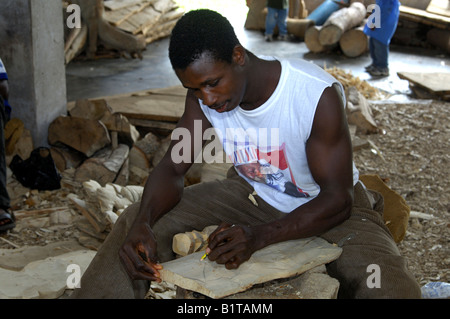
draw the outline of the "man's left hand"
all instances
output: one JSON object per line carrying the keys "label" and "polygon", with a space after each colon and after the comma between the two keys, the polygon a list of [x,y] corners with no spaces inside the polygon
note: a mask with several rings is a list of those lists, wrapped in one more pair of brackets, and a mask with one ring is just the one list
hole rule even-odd
{"label": "man's left hand", "polygon": [[256,250],[256,235],[251,227],[239,225],[232,225],[227,223],[223,223],[209,236],[209,244],[206,250],[208,257],[211,261],[215,261],[220,264],[225,264],[226,269],[237,269],[243,262],[247,261]]}

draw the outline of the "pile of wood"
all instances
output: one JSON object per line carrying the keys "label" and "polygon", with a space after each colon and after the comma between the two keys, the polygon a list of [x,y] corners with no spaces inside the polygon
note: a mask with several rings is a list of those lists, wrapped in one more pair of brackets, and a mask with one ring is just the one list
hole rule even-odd
{"label": "pile of wood", "polygon": [[345,55],[349,57],[357,57],[364,53],[368,50],[368,37],[364,34],[363,30],[367,13],[365,5],[359,2],[354,2],[349,7],[345,7],[333,12],[322,26],[312,26],[306,30],[305,37],[305,43],[307,47],[311,52],[315,53],[331,51],[339,47]]}
{"label": "pile of wood", "polygon": [[[313,21],[306,19],[308,14],[307,3],[309,4],[310,0],[289,0],[289,10],[287,20],[287,29],[289,34],[303,40],[306,29],[313,25]],[[244,27],[249,30],[265,30],[265,21],[267,14],[267,0],[247,0],[247,5],[249,9]],[[278,28],[276,27],[273,34],[278,34]]]}
{"label": "pile of wood", "polygon": [[68,29],[66,25],[65,38],[65,60],[67,64],[76,57],[83,54],[89,59],[107,56],[115,56],[127,54],[133,58],[141,57],[141,53],[149,43],[169,35],[177,21],[185,11],[180,10],[173,0],[63,0],[64,14],[68,17],[67,6],[71,4],[80,5],[82,23],[81,28]]}
{"label": "pile of wood", "polygon": [[421,47],[432,47],[442,49],[445,53],[450,53],[450,0],[432,0],[428,6],[419,6],[412,0],[402,1],[400,8],[400,14],[398,26],[391,43],[402,45]]}

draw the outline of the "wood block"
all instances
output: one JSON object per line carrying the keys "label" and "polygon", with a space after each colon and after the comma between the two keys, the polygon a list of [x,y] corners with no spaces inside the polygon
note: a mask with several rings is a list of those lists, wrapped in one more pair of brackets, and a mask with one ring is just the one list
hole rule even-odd
{"label": "wood block", "polygon": [[450,72],[440,73],[441,72],[431,73],[409,72],[397,72],[399,78],[407,80],[411,83],[420,87],[434,94],[439,95],[445,95],[450,94]]}
{"label": "wood block", "polygon": [[319,237],[312,237],[303,239],[287,241],[268,246],[254,253],[251,258],[237,269],[227,270],[224,265],[220,265],[207,259],[201,260],[202,252],[195,253],[162,264],[161,276],[162,280],[174,284],[179,287],[197,292],[212,298],[222,298],[248,289],[254,285],[281,278],[288,278],[302,273],[317,266],[331,262],[340,256],[342,249],[329,243]]}

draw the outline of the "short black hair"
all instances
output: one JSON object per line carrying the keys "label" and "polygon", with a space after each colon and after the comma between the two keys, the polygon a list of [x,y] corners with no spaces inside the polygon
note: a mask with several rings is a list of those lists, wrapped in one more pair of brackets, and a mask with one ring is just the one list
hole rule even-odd
{"label": "short black hair", "polygon": [[212,58],[230,63],[232,62],[232,55],[234,47],[240,43],[230,22],[220,14],[214,11],[207,9],[199,9],[185,13],[178,21],[172,31],[169,47],[169,58],[174,69],[186,69],[191,63],[200,58],[202,54],[207,52]]}

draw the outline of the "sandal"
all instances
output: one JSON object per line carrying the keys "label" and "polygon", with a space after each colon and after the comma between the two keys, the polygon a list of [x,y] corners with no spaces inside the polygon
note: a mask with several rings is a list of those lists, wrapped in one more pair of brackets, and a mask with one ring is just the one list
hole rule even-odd
{"label": "sandal", "polygon": [[11,213],[6,210],[2,209],[0,209],[0,232],[3,232],[12,229],[16,226],[15,223],[15,217],[13,213],[11,211]]}

